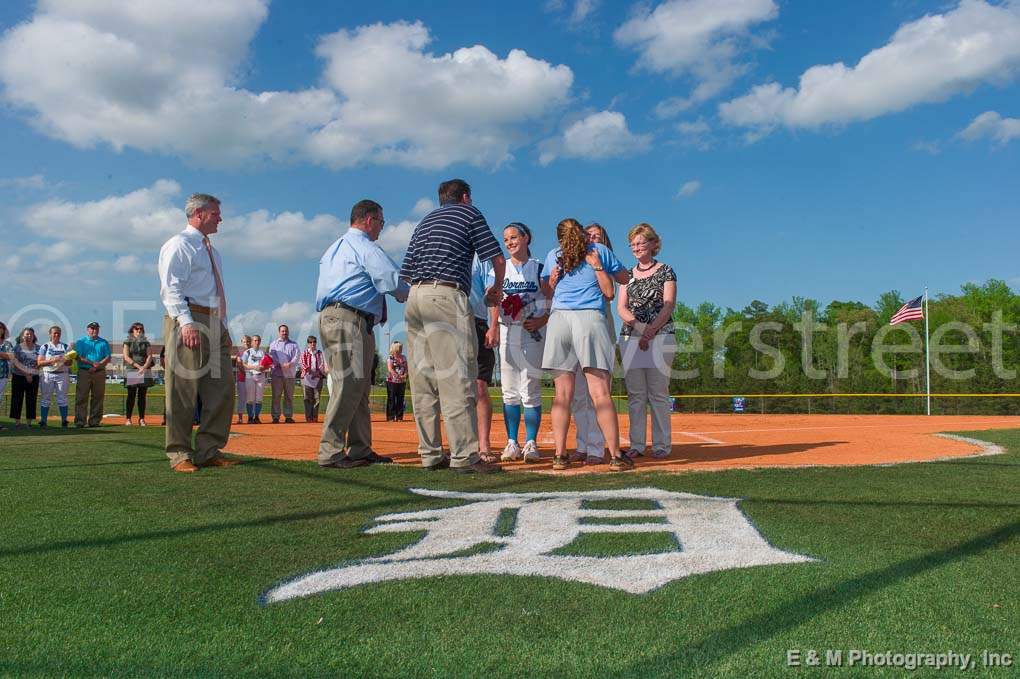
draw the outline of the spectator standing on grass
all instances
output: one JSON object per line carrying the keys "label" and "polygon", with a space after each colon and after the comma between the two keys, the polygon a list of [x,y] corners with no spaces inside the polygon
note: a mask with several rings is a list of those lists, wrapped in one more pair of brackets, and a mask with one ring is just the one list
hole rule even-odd
{"label": "spectator standing on grass", "polygon": [[482,262],[475,256],[472,264],[471,287],[469,299],[474,317],[475,337],[477,342],[476,410],[480,459],[487,463],[498,462],[499,456],[491,453],[491,436],[492,404],[489,390],[492,385],[496,360],[496,349],[499,341],[499,330],[496,321],[496,307],[486,305],[486,283],[492,276],[492,266],[490,262]]}
{"label": "spectator standing on grass", "polygon": [[[414,230],[400,273],[402,278],[412,284],[405,310],[409,350],[409,373],[413,403],[413,412],[419,439],[419,452],[424,468],[434,470],[451,467],[462,472],[488,473],[501,471],[501,466],[480,460],[476,406],[477,394],[477,335],[469,300],[473,255],[483,262],[491,262],[495,280],[486,293],[486,303],[495,306],[501,297],[505,266],[502,251],[481,212],[473,206],[470,186],[464,180],[454,179],[442,183],[439,188],[440,207],[426,215]],[[444,458],[440,416],[445,421],[450,447],[451,459]]]}
{"label": "spectator standing on grass", "polygon": [[[36,417],[37,398],[39,389],[38,346],[35,332],[33,328],[28,327],[23,330],[14,348],[12,365],[13,369],[10,416],[15,422],[15,427],[31,426]],[[21,421],[23,404],[27,425],[22,425]]]}
{"label": "spectator standing on grass", "polygon": [[[10,363],[14,358],[14,345],[9,338],[9,331],[7,327],[4,323],[0,322],[0,399],[1,401],[7,384],[10,378]],[[0,431],[7,429],[0,425]]]}
{"label": "spectator standing on grass", "polygon": [[651,455],[656,458],[666,458],[671,452],[671,421],[669,387],[676,344],[672,319],[676,297],[676,276],[673,268],[655,259],[661,248],[661,239],[649,224],[639,223],[628,232],[629,243],[637,264],[631,271],[630,283],[620,288],[617,308],[623,323],[620,336],[620,347],[628,398],[630,449],[628,453],[631,457],[644,455],[646,448],[647,410],[651,409],[652,431]]}
{"label": "spectator standing on grass", "polygon": [[627,271],[609,249],[600,244],[588,243],[585,232],[575,219],[562,220],[557,227],[558,248],[552,249],[546,259],[543,274],[553,291],[552,311],[548,325],[543,357],[543,368],[553,371],[555,392],[551,416],[555,445],[553,469],[562,471],[571,465],[565,451],[574,387],[574,373],[578,366],[583,370],[589,392],[595,405],[597,419],[610,453],[610,470],[617,471],[632,468],[634,463],[620,452],[618,420],[611,397],[611,376],[615,361],[615,347],[606,318],[604,301],[615,297],[614,281],[624,284],[630,279]]}
{"label": "spectator standing on grass", "polygon": [[316,336],[308,336],[306,343],[306,348],[301,355],[300,360],[302,379],[304,412],[306,422],[317,422],[323,384],[327,371],[325,360],[322,351],[318,349]]}
{"label": "spectator standing on grass", "polygon": [[78,370],[76,383],[75,424],[76,428],[91,427],[98,427],[102,420],[106,382],[106,367],[111,359],[111,349],[108,341],[100,336],[100,324],[94,321],[87,324],[85,336],[77,340],[74,348],[77,354]]}
{"label": "spectator standing on grass", "polygon": [[278,338],[270,344],[269,353],[273,360],[273,366],[270,374],[272,396],[271,407],[272,423],[278,423],[281,417],[285,418],[285,423],[294,423],[293,414],[293,398],[296,379],[296,374],[299,364],[300,350],[296,342],[289,338],[289,327],[283,324],[278,327]]}
{"label": "spectator standing on grass", "polygon": [[69,360],[64,357],[69,351],[68,345],[60,341],[62,333],[61,328],[53,325],[49,330],[49,341],[40,347],[37,361],[37,365],[41,369],[40,382],[40,427],[47,427],[48,414],[52,397],[56,395],[56,400],[61,419],[61,428],[68,428],[68,418]]}
{"label": "spectator standing on grass", "polygon": [[[193,472],[205,466],[229,466],[235,462],[224,458],[221,451],[229,436],[235,383],[231,367],[232,343],[226,326],[227,310],[220,255],[212,245],[209,236],[216,233],[221,219],[219,199],[207,194],[193,194],[186,200],[185,213],[188,223],[185,229],[168,240],[160,250],[159,273],[162,300],[167,312],[163,327],[167,359],[166,382],[166,418],[165,450],[174,471]],[[202,404],[200,422],[192,445],[193,418],[199,398]]]}
{"label": "spectator standing on grass", "polygon": [[151,343],[145,334],[144,324],[136,322],[130,326],[128,335],[123,344],[123,358],[125,366],[125,384],[127,392],[126,407],[126,425],[130,426],[136,400],[138,409],[139,426],[146,426],[145,418],[146,408],[146,397],[151,378],[149,371],[153,363],[153,357],[151,351]]}
{"label": "spectator standing on grass", "polygon": [[245,421],[243,418],[246,410],[247,398],[246,372],[242,358],[243,354],[251,345],[251,337],[247,335],[242,335],[238,352],[234,359],[234,364],[233,368],[235,375],[235,410],[237,417],[237,424],[241,424]]}
{"label": "spectator standing on grass", "polygon": [[387,421],[403,421],[405,409],[405,393],[408,370],[407,361],[402,351],[403,347],[402,342],[395,341],[390,345],[387,363],[387,371],[386,386],[387,390],[386,417]]}
{"label": "spectator standing on grass", "polygon": [[378,358],[373,331],[374,324],[387,322],[385,295],[390,294],[399,302],[406,301],[408,285],[400,281],[397,267],[376,242],[385,224],[383,207],[373,200],[361,200],[352,207],[349,230],[330,245],[320,259],[316,298],[320,332],[326,361],[333,379],[333,387],[324,420],[317,461],[321,467],[345,469],[373,464],[393,462],[391,458],[379,455],[373,450],[370,405],[372,361]]}
{"label": "spectator standing on grass", "polygon": [[260,416],[264,394],[266,371],[264,360],[267,354],[261,347],[261,335],[254,335],[251,339],[251,344],[241,356],[241,362],[246,371],[245,381],[246,389],[246,406],[248,418],[248,424],[261,424]]}

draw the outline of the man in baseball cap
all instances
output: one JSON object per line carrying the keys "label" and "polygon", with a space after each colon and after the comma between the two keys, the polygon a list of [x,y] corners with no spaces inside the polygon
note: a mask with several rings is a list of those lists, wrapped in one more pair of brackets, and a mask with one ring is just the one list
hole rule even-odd
{"label": "man in baseball cap", "polygon": [[86,426],[97,427],[101,423],[106,380],[106,367],[111,357],[111,348],[107,341],[99,336],[100,326],[98,322],[93,321],[86,326],[88,334],[75,342],[74,349],[77,355],[78,367],[75,404],[75,426],[81,428]]}

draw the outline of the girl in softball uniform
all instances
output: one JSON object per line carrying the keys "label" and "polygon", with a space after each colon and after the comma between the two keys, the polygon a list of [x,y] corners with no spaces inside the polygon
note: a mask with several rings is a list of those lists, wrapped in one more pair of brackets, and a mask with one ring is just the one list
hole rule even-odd
{"label": "girl in softball uniform", "polygon": [[[508,440],[501,457],[504,462],[522,459],[526,462],[537,462],[540,458],[537,446],[537,437],[541,421],[541,396],[542,358],[544,347],[544,327],[548,321],[547,302],[551,292],[542,278],[543,264],[530,257],[531,231],[525,224],[515,222],[508,225],[503,232],[504,243],[510,255],[503,284],[503,299],[498,308],[498,319],[500,332],[500,369],[504,418]],[[523,415],[526,431],[524,448],[518,444],[520,422]]]}
{"label": "girl in softball uniform", "polygon": [[570,417],[570,407],[574,392],[574,371],[580,365],[595,407],[596,417],[610,453],[610,470],[617,471],[633,467],[633,461],[621,454],[618,422],[611,396],[611,375],[615,360],[615,347],[606,318],[604,301],[614,297],[614,280],[625,284],[630,276],[614,254],[603,245],[589,243],[581,225],[575,219],[565,219],[556,227],[559,246],[548,254],[543,274],[554,293],[543,356],[543,368],[553,371],[555,391],[552,413],[552,423],[556,449],[553,470],[567,469],[571,464],[565,450]]}
{"label": "girl in softball uniform", "polygon": [[250,346],[242,355],[241,360],[246,371],[245,381],[247,394],[246,410],[247,408],[248,424],[261,424],[260,417],[265,386],[265,369],[261,364],[266,355],[265,351],[261,349],[261,336],[253,335]]}
{"label": "girl in softball uniform", "polygon": [[40,427],[47,427],[47,420],[52,396],[56,394],[56,400],[61,419],[61,428],[68,428],[68,400],[69,372],[68,363],[65,356],[70,349],[68,345],[61,342],[61,329],[55,325],[49,329],[50,341],[40,346],[37,363],[41,369],[40,382]]}

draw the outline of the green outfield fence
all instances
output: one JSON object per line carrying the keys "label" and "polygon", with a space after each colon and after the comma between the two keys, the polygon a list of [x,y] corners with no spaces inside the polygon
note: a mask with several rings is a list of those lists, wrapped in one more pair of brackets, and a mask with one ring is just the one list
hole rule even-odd
{"label": "green outfield fence", "polygon": [[[926,407],[924,393],[812,393],[808,394],[786,393],[746,393],[742,394],[676,394],[672,396],[674,412],[683,413],[734,413],[734,398],[744,398],[744,413],[770,414],[924,414]],[[932,415],[1020,415],[1020,394],[932,393]],[[104,414],[123,415],[126,409],[126,390],[120,383],[108,383],[104,401]],[[148,390],[147,416],[161,417],[164,410],[164,393],[162,384]],[[375,413],[385,413],[386,392],[384,386],[375,386],[370,397],[371,410]],[[0,419],[6,419],[9,412],[10,386],[0,397]],[[297,415],[303,414],[303,393],[299,385],[295,388],[294,409]],[[498,386],[490,389],[494,409],[498,414],[503,404]],[[617,394],[613,396],[619,414],[627,411],[627,395]],[[548,412],[552,403],[552,389],[547,387],[543,389],[543,410]],[[271,407],[271,391],[267,385],[263,401],[263,413],[268,415]],[[320,410],[324,412],[328,399],[328,393],[324,388]],[[413,410],[409,390],[405,399],[408,413]],[[75,387],[72,383],[69,398],[73,410]]]}

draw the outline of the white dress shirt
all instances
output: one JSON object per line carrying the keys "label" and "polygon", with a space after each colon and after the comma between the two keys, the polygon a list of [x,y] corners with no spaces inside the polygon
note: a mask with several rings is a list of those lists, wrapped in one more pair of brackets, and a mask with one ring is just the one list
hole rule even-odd
{"label": "white dress shirt", "polygon": [[[203,240],[205,236],[197,229],[189,224],[184,230],[168,240],[161,248],[158,266],[161,288],[161,298],[169,317],[176,319],[182,326],[194,321],[188,306],[189,303],[216,309],[220,306],[215,275]],[[212,253],[222,278],[222,266],[219,253],[212,247]]]}

